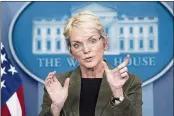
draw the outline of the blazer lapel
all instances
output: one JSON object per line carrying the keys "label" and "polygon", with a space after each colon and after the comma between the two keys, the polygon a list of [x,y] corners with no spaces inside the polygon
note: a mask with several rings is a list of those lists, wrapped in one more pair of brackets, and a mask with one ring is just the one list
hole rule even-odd
{"label": "blazer lapel", "polygon": [[[98,95],[97,104],[96,102],[95,116],[101,116],[103,113],[105,109],[106,111],[105,107],[109,102],[111,98],[112,94],[113,95],[108,82],[107,81],[106,73],[104,72],[102,80],[100,87],[100,89]],[[104,60],[107,64],[110,69],[113,69],[113,67],[109,65],[108,64],[106,61],[107,60]],[[111,114],[112,112],[111,108],[107,109],[107,112],[108,110]]]}
{"label": "blazer lapel", "polygon": [[102,113],[106,105],[110,99],[112,95],[112,93],[109,85],[106,78],[105,72],[104,72],[102,80],[100,87],[100,89],[98,95],[97,104],[96,102],[95,116],[100,116]]}
{"label": "blazer lapel", "polygon": [[68,93],[68,97],[66,101],[67,101],[67,107],[72,108],[69,110],[71,110],[74,116],[79,116],[79,112],[80,96],[81,80],[81,74],[80,67],[78,67],[74,70],[76,71],[73,71],[70,77],[70,83]]}

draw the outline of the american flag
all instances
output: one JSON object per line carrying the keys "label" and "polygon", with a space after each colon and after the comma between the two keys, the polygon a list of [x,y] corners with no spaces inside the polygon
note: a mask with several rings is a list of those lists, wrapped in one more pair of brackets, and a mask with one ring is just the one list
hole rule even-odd
{"label": "american flag", "polygon": [[25,116],[25,107],[24,100],[23,87],[22,82],[17,71],[13,65],[11,63],[7,56],[6,52],[2,43],[1,44],[1,116]]}

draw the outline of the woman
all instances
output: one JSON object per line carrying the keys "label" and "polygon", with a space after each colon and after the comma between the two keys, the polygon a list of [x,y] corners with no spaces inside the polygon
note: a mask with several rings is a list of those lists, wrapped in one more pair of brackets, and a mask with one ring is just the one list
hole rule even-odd
{"label": "woman", "polygon": [[104,31],[104,28],[101,23],[99,18],[90,12],[86,11],[78,14],[69,19],[64,29],[64,35],[67,41],[68,46],[70,54],[78,61],[80,65],[74,70],[58,75],[55,74],[55,72],[51,72],[45,80],[45,91],[43,99],[42,110],[39,115],[42,116],[92,116],[142,116],[142,95],[141,80],[137,77],[133,75],[128,73],[127,66],[130,58],[128,54],[125,61],[117,67],[113,69],[108,67],[107,63],[103,59],[104,54],[104,50],[107,50],[108,46],[108,39]]}

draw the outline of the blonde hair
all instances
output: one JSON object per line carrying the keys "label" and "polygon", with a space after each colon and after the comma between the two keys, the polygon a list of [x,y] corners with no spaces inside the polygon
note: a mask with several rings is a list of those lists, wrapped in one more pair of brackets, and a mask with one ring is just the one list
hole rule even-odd
{"label": "blonde hair", "polygon": [[105,31],[104,33],[104,28],[100,21],[100,18],[92,13],[93,12],[87,11],[83,11],[76,15],[71,17],[66,24],[64,28],[64,33],[63,33],[66,39],[68,46],[71,46],[69,45],[71,34],[71,30],[72,32],[73,27],[78,27],[87,26],[91,28],[96,30],[99,34],[105,38],[106,36]]}

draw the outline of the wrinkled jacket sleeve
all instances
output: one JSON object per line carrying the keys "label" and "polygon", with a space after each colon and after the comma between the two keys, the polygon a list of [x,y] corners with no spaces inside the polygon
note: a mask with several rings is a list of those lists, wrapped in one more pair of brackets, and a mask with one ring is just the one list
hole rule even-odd
{"label": "wrinkled jacket sleeve", "polygon": [[131,83],[129,84],[125,85],[129,87],[125,87],[128,89],[125,89],[123,88],[125,92],[124,93],[124,97],[125,97],[123,101],[120,104],[116,105],[113,104],[111,100],[110,103],[108,103],[109,106],[107,107],[110,107],[114,109],[114,116],[142,116],[142,86],[141,88],[142,83],[140,79],[139,78],[134,76],[135,75],[130,75],[130,77],[128,77],[133,79],[127,83]]}
{"label": "wrinkled jacket sleeve", "polygon": [[[51,111],[51,107],[52,101],[45,87],[44,86],[44,91],[43,102],[41,106],[42,108],[40,114],[39,112],[39,116],[53,116]],[[64,116],[63,113],[63,111],[61,111],[60,116]]]}

